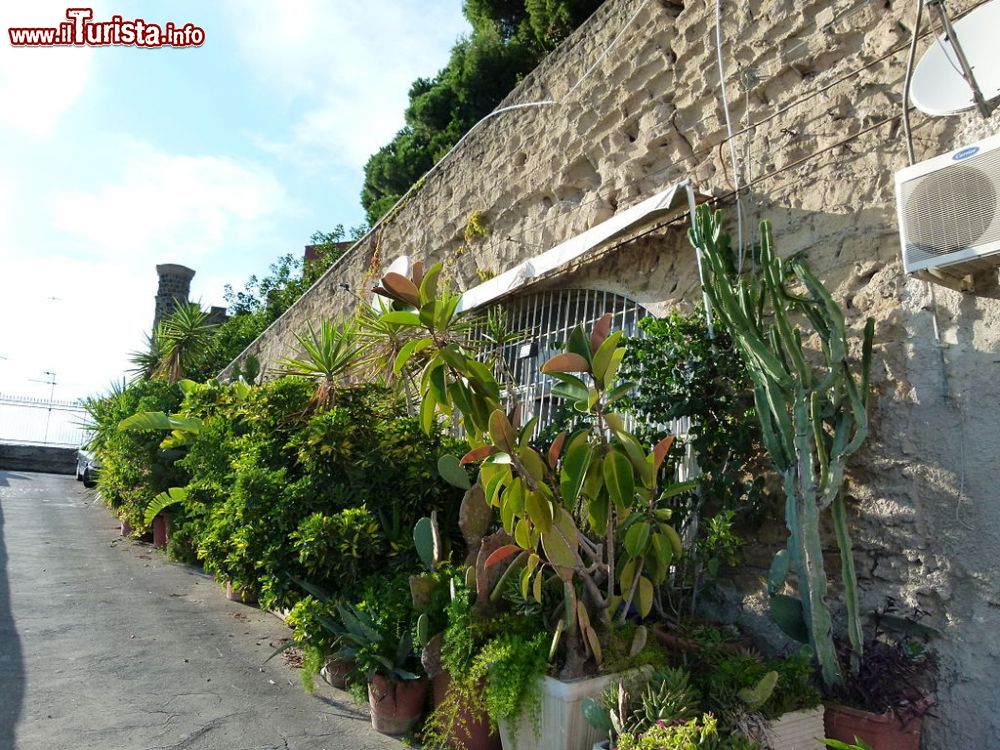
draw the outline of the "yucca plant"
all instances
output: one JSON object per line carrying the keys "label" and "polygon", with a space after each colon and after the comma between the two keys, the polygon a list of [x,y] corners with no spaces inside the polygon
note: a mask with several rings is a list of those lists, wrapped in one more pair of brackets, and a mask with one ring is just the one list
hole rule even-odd
{"label": "yucca plant", "polygon": [[130,353],[129,359],[133,366],[128,372],[137,378],[147,380],[153,377],[159,367],[164,356],[158,338],[155,333],[146,334],[146,344],[145,348]]}
{"label": "yucca plant", "polygon": [[349,322],[337,325],[325,320],[317,332],[310,324],[308,334],[295,336],[303,352],[303,358],[284,358],[275,371],[281,375],[301,376],[313,379],[317,385],[306,409],[311,412],[329,408],[335,403],[337,388],[347,381],[351,372],[358,364],[363,346],[356,327]]}
{"label": "yucca plant", "polygon": [[153,345],[159,348],[161,359],[153,372],[153,376],[165,378],[169,383],[176,383],[201,362],[210,348],[216,325],[208,322],[208,315],[197,303],[186,303],[179,306],[173,314],[159,324],[152,340]]}

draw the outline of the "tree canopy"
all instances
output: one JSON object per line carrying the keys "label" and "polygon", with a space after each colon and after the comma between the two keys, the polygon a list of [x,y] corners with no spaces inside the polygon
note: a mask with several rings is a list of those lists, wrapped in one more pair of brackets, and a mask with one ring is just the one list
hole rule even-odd
{"label": "tree canopy", "polygon": [[603,0],[465,0],[463,12],[473,28],[471,33],[457,42],[447,65],[433,79],[417,78],[410,87],[404,126],[391,141],[370,157],[366,165],[361,200],[369,221],[372,225],[479,120],[490,112],[542,58],[591,14]]}

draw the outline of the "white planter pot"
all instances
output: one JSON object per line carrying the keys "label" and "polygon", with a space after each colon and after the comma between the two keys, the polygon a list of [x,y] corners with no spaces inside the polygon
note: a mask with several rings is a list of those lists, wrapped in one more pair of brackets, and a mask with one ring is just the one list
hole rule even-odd
{"label": "white planter pot", "polygon": [[824,750],[826,746],[822,741],[825,736],[825,732],[823,720],[824,710],[821,706],[814,709],[792,712],[783,715],[778,719],[770,723],[768,730],[768,739],[772,750]]}
{"label": "white planter pot", "polygon": [[607,738],[607,734],[591,726],[584,717],[581,707],[582,701],[588,697],[598,698],[610,684],[620,678],[620,673],[567,682],[563,682],[548,676],[542,677],[541,704],[537,729],[526,711],[515,727],[505,720],[499,723],[500,736],[504,750],[587,750]]}

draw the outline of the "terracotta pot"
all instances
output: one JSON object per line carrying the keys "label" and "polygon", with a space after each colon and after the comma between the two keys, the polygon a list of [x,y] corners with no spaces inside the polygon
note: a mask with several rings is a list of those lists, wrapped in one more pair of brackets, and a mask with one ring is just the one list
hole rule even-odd
{"label": "terracotta pot", "polygon": [[244,590],[240,589],[234,587],[231,582],[227,582],[225,592],[226,598],[231,601],[237,602],[251,606],[256,605],[257,601],[256,597]]}
{"label": "terracotta pot", "polygon": [[328,684],[337,689],[344,690],[347,688],[347,677],[354,667],[354,662],[335,658],[327,661],[321,670],[321,676]]}
{"label": "terracotta pot", "polygon": [[922,719],[917,717],[904,724],[891,712],[876,714],[837,704],[828,704],[825,711],[824,722],[826,737],[848,743],[854,743],[857,736],[877,750],[919,750],[920,746]]}
{"label": "terracotta pot", "polygon": [[383,734],[392,735],[402,735],[411,729],[421,717],[426,699],[428,684],[426,678],[399,681],[392,684],[383,675],[375,675],[368,684],[368,692],[372,724],[375,730]]}
{"label": "terracotta pot", "polygon": [[[460,750],[501,750],[501,739],[498,732],[491,732],[488,717],[484,714],[473,714],[469,708],[463,708],[458,717],[458,724],[452,728],[447,740],[448,746]],[[442,671],[433,678],[432,682],[434,706],[439,706],[444,702],[451,680],[450,674]]]}
{"label": "terracotta pot", "polygon": [[158,549],[166,546],[170,538],[169,533],[170,513],[162,512],[154,518],[152,526],[153,532],[153,547]]}

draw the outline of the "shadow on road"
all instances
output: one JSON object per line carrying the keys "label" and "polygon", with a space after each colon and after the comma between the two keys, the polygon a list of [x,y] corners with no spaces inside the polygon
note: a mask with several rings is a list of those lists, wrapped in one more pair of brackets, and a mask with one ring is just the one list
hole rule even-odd
{"label": "shadow on road", "polygon": [[[11,603],[10,585],[8,576],[3,507],[0,502],[0,748],[14,748],[15,726],[20,716],[23,700],[25,675],[20,642],[15,626]],[[0,471],[0,486],[6,486],[8,474]]]}

